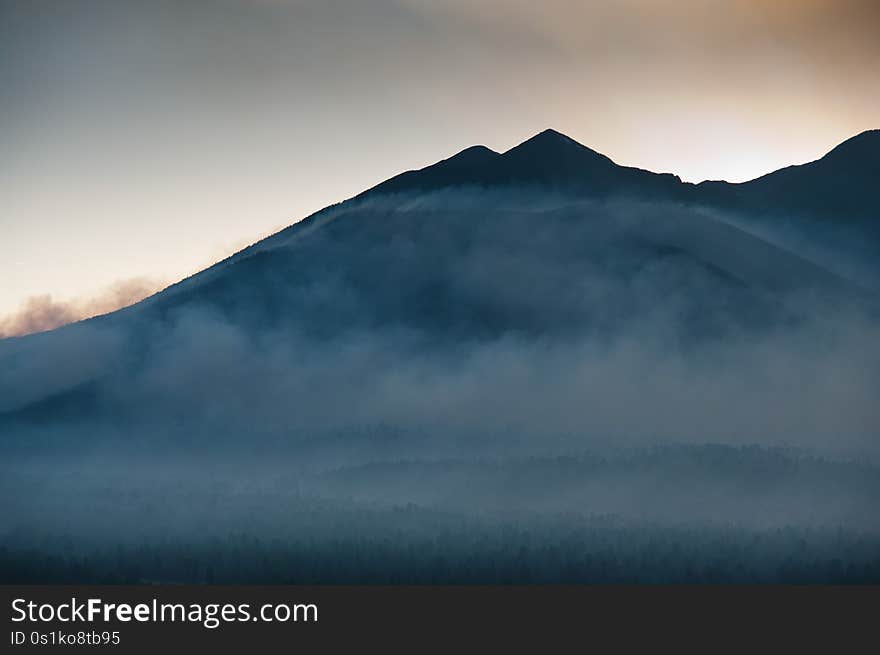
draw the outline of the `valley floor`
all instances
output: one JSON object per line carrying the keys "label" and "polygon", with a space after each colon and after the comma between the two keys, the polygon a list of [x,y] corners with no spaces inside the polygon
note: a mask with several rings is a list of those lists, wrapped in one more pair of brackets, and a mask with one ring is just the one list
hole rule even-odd
{"label": "valley floor", "polygon": [[785,451],[755,447],[681,446],[602,456],[594,455],[366,462],[333,469],[305,471],[282,459],[215,463],[178,461],[176,468],[162,469],[157,461],[140,460],[140,466],[79,466],[54,470],[33,460],[12,467],[7,458],[1,478],[5,521],[0,536],[0,580],[4,583],[490,584],[525,583],[880,583],[880,519],[875,510],[880,500],[880,473],[870,465],[826,460]]}

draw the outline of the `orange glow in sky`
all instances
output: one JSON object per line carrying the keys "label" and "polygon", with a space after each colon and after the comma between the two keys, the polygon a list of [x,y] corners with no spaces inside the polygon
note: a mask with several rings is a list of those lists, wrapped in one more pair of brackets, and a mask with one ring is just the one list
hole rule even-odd
{"label": "orange glow in sky", "polygon": [[132,1],[47,3],[14,0],[4,4],[0,44],[0,318],[13,313],[31,298],[51,294],[56,301],[87,299],[132,278],[174,282],[250,242],[406,169],[422,167],[476,143],[502,151],[550,126],[624,164],[679,174],[684,180],[723,179],[740,182],[784,166],[816,159],[851,135],[880,126],[880,6],[876,0],[640,0],[576,2],[569,0],[342,0],[327,2],[225,0],[178,3]]}

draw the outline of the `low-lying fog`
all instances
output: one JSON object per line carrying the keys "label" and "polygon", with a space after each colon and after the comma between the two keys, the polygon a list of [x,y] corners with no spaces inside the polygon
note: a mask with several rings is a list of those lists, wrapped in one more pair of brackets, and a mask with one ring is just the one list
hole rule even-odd
{"label": "low-lying fog", "polygon": [[16,554],[48,534],[91,545],[243,534],[282,539],[308,532],[318,540],[357,536],[355,515],[381,514],[372,524],[395,528],[395,509],[449,515],[473,525],[536,526],[551,520],[573,527],[606,518],[632,525],[742,530],[819,529],[871,535],[878,545],[880,329],[875,299],[862,286],[779,245],[768,242],[698,209],[620,201],[574,203],[558,197],[471,192],[371,199],[334,207],[127,311],[34,337],[0,341],[1,541]]}

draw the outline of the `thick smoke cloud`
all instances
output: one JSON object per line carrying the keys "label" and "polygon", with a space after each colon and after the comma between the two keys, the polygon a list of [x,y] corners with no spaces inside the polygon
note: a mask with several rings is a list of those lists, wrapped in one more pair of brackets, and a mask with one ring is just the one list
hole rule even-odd
{"label": "thick smoke cloud", "polygon": [[164,288],[165,284],[146,278],[134,278],[126,280],[118,281],[96,297],[70,300],[56,300],[47,294],[28,298],[17,312],[0,318],[0,338],[14,337],[51,330],[70,323],[115,311],[138,302]]}

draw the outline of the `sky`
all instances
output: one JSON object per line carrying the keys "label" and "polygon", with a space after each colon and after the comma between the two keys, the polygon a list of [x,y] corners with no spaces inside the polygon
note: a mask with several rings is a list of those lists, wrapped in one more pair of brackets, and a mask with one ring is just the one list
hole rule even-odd
{"label": "sky", "polygon": [[814,160],[848,137],[880,124],[880,2],[873,0],[343,0],[0,0],[0,336],[29,331],[118,306],[192,273],[318,209],[351,196],[403,170],[422,167],[477,143],[502,151],[550,126],[624,164],[679,174],[684,180],[723,179],[742,182],[786,165]]}

